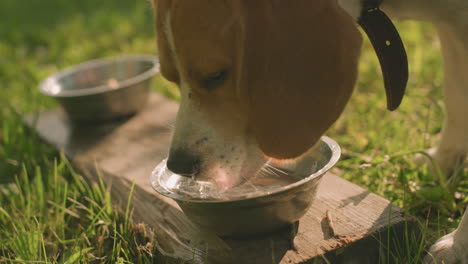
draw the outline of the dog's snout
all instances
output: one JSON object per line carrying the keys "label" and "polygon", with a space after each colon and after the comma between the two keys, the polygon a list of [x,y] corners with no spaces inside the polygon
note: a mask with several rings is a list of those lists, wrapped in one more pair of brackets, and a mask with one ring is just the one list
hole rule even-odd
{"label": "dog's snout", "polygon": [[167,164],[168,169],[173,172],[180,175],[189,177],[193,176],[198,173],[200,165],[200,161],[199,157],[193,154],[183,150],[177,150],[172,152],[171,152],[168,159]]}

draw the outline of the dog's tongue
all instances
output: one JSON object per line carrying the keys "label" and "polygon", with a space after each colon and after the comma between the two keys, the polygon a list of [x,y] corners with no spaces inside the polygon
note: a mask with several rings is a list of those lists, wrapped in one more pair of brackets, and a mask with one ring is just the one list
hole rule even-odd
{"label": "dog's tongue", "polygon": [[363,0],[363,10],[358,22],[364,30],[369,38],[378,56],[383,74],[387,98],[387,106],[388,110],[392,111],[398,108],[402,101],[405,92],[408,79],[408,62],[406,52],[404,46],[397,30],[392,22],[384,12],[379,9],[382,0]]}

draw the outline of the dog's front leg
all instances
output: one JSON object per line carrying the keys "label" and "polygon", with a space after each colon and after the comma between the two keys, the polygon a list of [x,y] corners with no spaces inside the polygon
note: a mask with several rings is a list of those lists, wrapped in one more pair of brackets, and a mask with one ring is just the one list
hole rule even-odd
{"label": "dog's front leg", "polygon": [[444,91],[444,98],[446,109],[446,114],[440,142],[438,147],[431,151],[431,155],[444,173],[448,174],[458,167],[462,166],[465,161],[468,150],[468,51],[468,16],[465,22],[467,26],[459,25],[441,24],[437,26],[442,48],[445,84]]}
{"label": "dog's front leg", "polygon": [[[465,161],[468,149],[468,108],[467,104],[468,98],[468,15],[464,20],[461,16],[452,23],[442,23],[437,25],[438,32],[441,42],[444,66],[445,82],[444,96],[446,107],[446,115],[440,143],[438,147],[434,149],[431,155],[437,163],[446,174],[458,167],[463,170],[463,164]],[[426,257],[426,263],[445,263],[450,264],[455,263],[468,264],[468,208],[467,208],[458,228],[453,232],[441,238],[430,248],[429,253]]]}
{"label": "dog's front leg", "polygon": [[448,264],[457,263],[464,264],[468,264],[468,211],[466,209],[463,217],[458,228],[451,233],[444,236],[437,241],[430,249],[424,260],[426,264],[436,264],[443,263]]}
{"label": "dog's front leg", "polygon": [[[383,5],[392,13],[400,17],[432,22],[436,26],[441,44],[444,69],[444,98],[446,109],[444,124],[439,145],[428,152],[445,175],[449,176],[454,170],[461,169],[463,174],[464,166],[468,151],[468,28],[468,1],[464,0],[385,0]],[[457,263],[468,264],[468,213],[466,208],[463,218],[457,230],[441,238],[430,248],[429,253],[425,259],[426,263],[443,263],[450,264]]]}

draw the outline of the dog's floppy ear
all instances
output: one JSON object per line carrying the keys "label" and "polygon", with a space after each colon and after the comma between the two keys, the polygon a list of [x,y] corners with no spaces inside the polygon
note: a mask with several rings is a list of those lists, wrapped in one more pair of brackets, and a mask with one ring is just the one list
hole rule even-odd
{"label": "dog's floppy ear", "polygon": [[238,87],[249,118],[249,127],[256,139],[261,150],[268,156],[281,159],[294,158],[304,153],[318,141],[323,133],[333,124],[342,112],[353,90],[357,74],[357,67],[362,39],[353,19],[340,8],[335,0],[297,0],[291,1],[253,0],[243,0],[239,10],[241,15],[241,33],[239,39]]}
{"label": "dog's floppy ear", "polygon": [[166,23],[170,23],[170,19],[167,17],[170,16],[171,6],[171,0],[153,0],[153,5],[155,17],[155,23],[157,42],[159,59],[160,61],[161,72],[164,77],[170,81],[178,83],[179,77],[177,69],[174,61],[174,57],[170,48],[170,44],[167,38],[168,31],[172,27]]}

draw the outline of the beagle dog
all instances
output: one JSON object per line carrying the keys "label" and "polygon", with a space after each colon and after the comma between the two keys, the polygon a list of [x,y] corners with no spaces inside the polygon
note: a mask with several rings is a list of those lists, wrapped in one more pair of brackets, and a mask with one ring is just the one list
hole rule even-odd
{"label": "beagle dog", "polygon": [[[214,182],[222,189],[228,189],[259,173],[271,161],[295,167],[341,114],[351,95],[356,81],[362,38],[356,24],[363,12],[363,0],[195,0],[154,0],[157,39],[162,75],[179,86],[181,99],[167,165],[174,173]],[[435,24],[441,40],[445,74],[445,97],[447,113],[440,145],[430,154],[444,171],[448,171],[466,158],[468,147],[468,41],[468,0],[385,0],[381,5],[382,9],[395,18],[429,21]],[[459,228],[432,247],[426,259],[427,263],[457,263],[468,263],[468,217],[466,212]]]}

